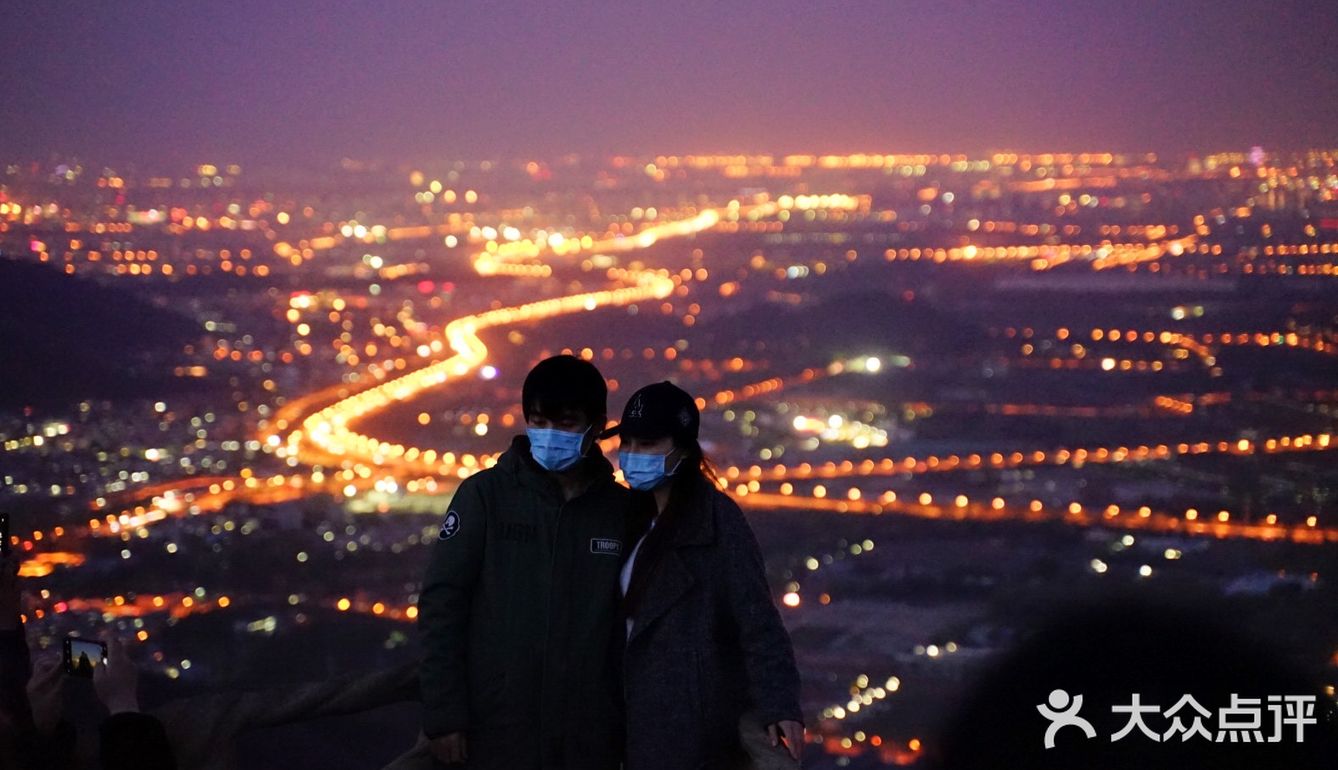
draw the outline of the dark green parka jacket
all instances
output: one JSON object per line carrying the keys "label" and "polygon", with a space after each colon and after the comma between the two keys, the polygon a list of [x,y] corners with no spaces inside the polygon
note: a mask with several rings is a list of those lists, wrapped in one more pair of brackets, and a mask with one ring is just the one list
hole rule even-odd
{"label": "dark green parka jacket", "polygon": [[459,731],[467,733],[469,767],[542,767],[617,768],[620,760],[623,722],[619,673],[623,628],[619,613],[619,572],[637,517],[629,516],[630,492],[614,481],[611,464],[600,454],[585,457],[578,467],[585,489],[566,502],[556,478],[533,462],[527,437],[517,436],[495,466],[464,479],[448,506],[421,590],[418,615],[424,656],[420,677],[426,736],[435,737]]}

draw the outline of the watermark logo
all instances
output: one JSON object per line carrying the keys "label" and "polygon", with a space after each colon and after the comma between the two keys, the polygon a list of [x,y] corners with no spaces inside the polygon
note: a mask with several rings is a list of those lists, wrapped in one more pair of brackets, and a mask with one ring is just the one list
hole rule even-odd
{"label": "watermark logo", "polygon": [[1047,704],[1037,704],[1038,711],[1051,722],[1044,735],[1044,744],[1047,749],[1053,748],[1055,735],[1063,727],[1070,726],[1079,728],[1089,739],[1096,736],[1096,729],[1085,719],[1077,715],[1083,703],[1083,695],[1070,696],[1064,689],[1055,689],[1049,695]]}
{"label": "watermark logo", "polygon": [[[1143,738],[1156,742],[1203,740],[1219,743],[1280,743],[1289,737],[1297,743],[1304,743],[1304,727],[1317,724],[1316,710],[1317,695],[1269,695],[1264,698],[1248,698],[1232,692],[1229,705],[1213,711],[1187,693],[1163,711],[1159,705],[1142,703],[1141,693],[1132,693],[1129,702],[1111,705],[1111,713],[1127,715],[1122,728],[1110,735],[1110,742],[1123,740],[1137,731]],[[1087,740],[1096,737],[1097,732],[1090,722],[1078,714],[1084,702],[1081,694],[1070,695],[1065,689],[1054,689],[1045,702],[1036,706],[1039,713],[1049,721],[1043,739],[1045,749],[1054,748],[1056,735],[1063,727],[1079,728]]]}

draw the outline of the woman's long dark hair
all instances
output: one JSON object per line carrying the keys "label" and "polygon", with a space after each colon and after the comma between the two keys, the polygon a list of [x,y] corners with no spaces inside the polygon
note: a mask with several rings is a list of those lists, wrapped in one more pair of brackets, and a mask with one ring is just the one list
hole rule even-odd
{"label": "woman's long dark hair", "polygon": [[[670,479],[671,489],[666,505],[638,549],[623,606],[625,615],[631,618],[644,598],[647,588],[653,581],[673,536],[682,525],[689,508],[701,495],[704,487],[718,487],[718,475],[712,462],[705,455],[697,439],[682,441],[675,439],[675,447],[683,452],[677,471]],[[651,492],[635,493],[644,496],[644,503],[654,512],[656,504]]]}

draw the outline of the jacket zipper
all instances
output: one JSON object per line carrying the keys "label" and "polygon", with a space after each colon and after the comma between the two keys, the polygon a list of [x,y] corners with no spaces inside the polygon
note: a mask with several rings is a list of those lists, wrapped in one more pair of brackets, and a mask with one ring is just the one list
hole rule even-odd
{"label": "jacket zipper", "polygon": [[550,569],[545,622],[544,650],[542,659],[540,725],[541,756],[544,756],[543,765],[548,766],[548,754],[551,735],[544,719],[549,689],[548,679],[549,673],[549,658],[551,654],[551,623],[553,611],[555,578],[558,555],[557,548],[560,541],[560,530],[563,512],[569,501],[564,499],[559,506],[554,526],[553,536],[550,545]]}

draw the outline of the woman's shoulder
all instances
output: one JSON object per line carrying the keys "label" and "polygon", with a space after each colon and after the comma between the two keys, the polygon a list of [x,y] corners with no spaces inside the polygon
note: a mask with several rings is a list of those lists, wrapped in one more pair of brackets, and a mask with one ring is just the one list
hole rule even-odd
{"label": "woman's shoulder", "polygon": [[722,511],[741,514],[741,510],[732,496],[715,484],[709,482],[704,484],[704,493],[710,501],[712,508],[718,511]]}
{"label": "woman's shoulder", "polygon": [[717,516],[723,511],[737,510],[738,506],[729,494],[721,488],[720,484],[702,475],[702,477],[692,481],[690,496],[693,501],[692,505],[697,508],[710,511]]}
{"label": "woman's shoulder", "polygon": [[751,531],[748,523],[740,507],[731,495],[710,483],[705,491],[717,531],[727,537],[736,536],[743,531]]}

